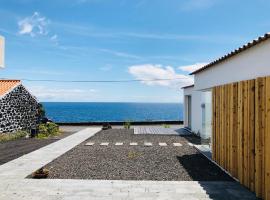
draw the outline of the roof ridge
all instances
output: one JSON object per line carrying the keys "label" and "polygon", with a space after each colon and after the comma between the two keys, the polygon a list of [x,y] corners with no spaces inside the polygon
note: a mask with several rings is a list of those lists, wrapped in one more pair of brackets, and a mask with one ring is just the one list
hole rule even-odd
{"label": "roof ridge", "polygon": [[209,63],[201,68],[196,70],[189,74],[192,75],[193,75],[206,69],[227,59],[237,54],[254,46],[270,38],[270,32],[267,32],[267,33],[252,40],[237,48],[224,55],[213,61]]}

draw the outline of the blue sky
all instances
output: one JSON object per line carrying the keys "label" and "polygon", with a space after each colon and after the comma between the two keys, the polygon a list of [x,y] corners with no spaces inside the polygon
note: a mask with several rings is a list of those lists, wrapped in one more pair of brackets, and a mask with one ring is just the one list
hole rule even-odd
{"label": "blue sky", "polygon": [[270,1],[266,0],[150,0],[10,0],[0,0],[0,34],[6,38],[6,68],[0,71],[1,77],[21,79],[94,80],[161,79],[179,79],[172,81],[121,83],[64,83],[30,82],[24,81],[25,85],[42,101],[62,101],[143,102],[182,102],[182,86],[192,83],[192,77],[188,76],[189,72],[197,67],[201,66],[256,37],[270,31]]}

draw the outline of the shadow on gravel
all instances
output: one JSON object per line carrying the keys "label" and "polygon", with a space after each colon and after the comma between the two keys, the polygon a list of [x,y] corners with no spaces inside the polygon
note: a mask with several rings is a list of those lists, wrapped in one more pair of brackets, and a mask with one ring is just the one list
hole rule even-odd
{"label": "shadow on gravel", "polygon": [[182,157],[177,157],[180,163],[185,169],[190,176],[194,181],[198,181],[200,185],[207,194],[210,199],[217,200],[243,199],[248,199],[253,200],[257,199],[255,195],[251,192],[242,186],[223,171],[217,166],[200,154],[196,153],[197,154],[186,155],[180,156]]}
{"label": "shadow on gravel", "polygon": [[217,166],[207,159],[202,155],[198,153],[195,154],[185,155],[184,155],[180,157],[178,156],[177,158],[179,162],[187,172],[194,181],[235,181]]}
{"label": "shadow on gravel", "polygon": [[196,145],[202,144],[201,138],[198,136],[194,134],[190,134],[192,135],[183,135],[182,137],[184,138],[191,143],[195,144]]}
{"label": "shadow on gravel", "polygon": [[237,182],[231,182],[225,181],[227,182],[221,181],[217,182],[217,181],[208,182],[200,181],[199,183],[200,185],[206,193],[208,195],[209,199],[216,200],[236,200],[240,199],[249,200],[259,200],[257,199],[255,194],[251,192],[246,188],[242,186]]}

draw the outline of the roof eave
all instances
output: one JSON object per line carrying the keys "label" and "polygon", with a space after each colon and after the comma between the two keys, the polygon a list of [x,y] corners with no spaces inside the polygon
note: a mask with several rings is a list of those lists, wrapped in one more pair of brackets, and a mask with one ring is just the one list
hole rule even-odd
{"label": "roof eave", "polygon": [[189,74],[190,75],[194,75],[209,68],[226,60],[250,48],[255,46],[260,43],[269,39],[270,37],[270,33],[267,33],[262,36],[258,37],[258,38],[251,41],[244,45],[243,45],[237,49],[236,49],[225,55],[217,59],[201,68]]}

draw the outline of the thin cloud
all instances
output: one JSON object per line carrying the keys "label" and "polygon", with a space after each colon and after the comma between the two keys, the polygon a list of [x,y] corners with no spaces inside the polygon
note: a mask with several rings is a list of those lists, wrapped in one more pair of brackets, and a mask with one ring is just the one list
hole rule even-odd
{"label": "thin cloud", "polygon": [[188,34],[179,34],[155,32],[141,32],[119,31],[111,30],[97,27],[89,25],[83,25],[64,23],[58,22],[54,22],[53,25],[57,28],[68,33],[78,36],[85,37],[93,38],[112,39],[117,39],[121,40],[125,39],[129,39],[154,40],[161,40],[184,41],[199,41],[215,43],[221,44],[226,43],[241,42],[245,40],[244,36],[230,35],[224,35],[220,34],[218,35]]}
{"label": "thin cloud", "polygon": [[137,59],[141,59],[141,57],[136,55],[131,54],[123,52],[115,51],[116,50],[104,49],[100,49],[101,52],[103,52],[111,54],[115,56],[126,58]]}
{"label": "thin cloud", "polygon": [[180,66],[177,68],[183,71],[190,72],[190,73],[203,67],[209,63],[202,62],[204,63],[197,63],[190,65]]}
{"label": "thin cloud", "polygon": [[49,21],[46,17],[42,16],[37,12],[33,12],[35,13],[31,16],[25,18],[19,21],[18,20],[19,34],[22,35],[29,35],[32,37],[39,35],[47,35],[48,33],[48,27]]}
{"label": "thin cloud", "polygon": [[[180,87],[193,83],[193,79],[191,77],[181,74],[177,74],[172,66],[164,66],[157,64],[156,65],[152,64],[145,64],[143,65],[138,65],[130,66],[128,72],[132,75],[137,79],[141,79],[146,80],[146,81],[142,81],[141,83],[151,86],[157,85],[159,86],[170,87],[177,88],[175,87]],[[173,79],[171,80],[151,81],[147,81],[148,80],[152,80],[155,79]]]}
{"label": "thin cloud", "polygon": [[43,86],[29,86],[29,91],[35,95],[39,100],[44,101],[90,101],[94,100],[97,96],[98,91],[95,89],[83,89],[73,88],[67,89],[55,88],[51,88]]}
{"label": "thin cloud", "polygon": [[60,44],[59,43],[58,40],[58,36],[59,35],[55,34],[54,35],[50,37],[50,40],[56,45]]}

